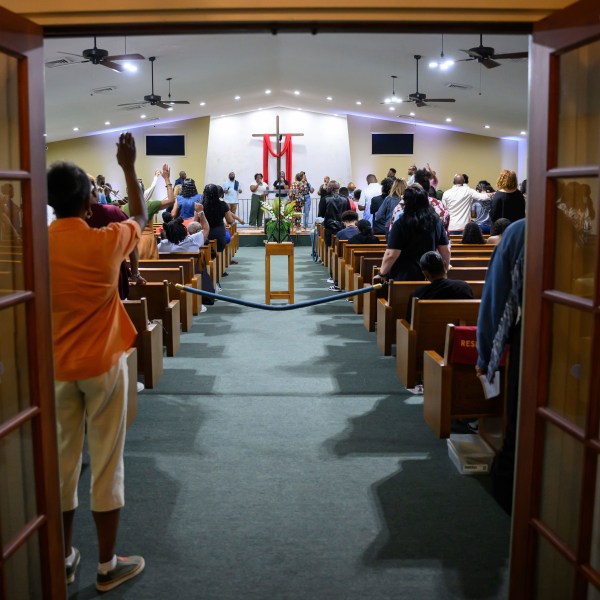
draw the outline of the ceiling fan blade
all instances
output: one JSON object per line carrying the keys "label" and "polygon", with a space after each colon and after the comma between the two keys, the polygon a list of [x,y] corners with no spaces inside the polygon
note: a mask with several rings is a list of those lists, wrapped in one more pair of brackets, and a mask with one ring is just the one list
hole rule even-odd
{"label": "ceiling fan blade", "polygon": [[501,59],[515,59],[528,58],[528,52],[524,51],[526,52],[507,53],[503,54],[495,54],[492,58],[496,60]]}
{"label": "ceiling fan blade", "polygon": [[132,106],[148,104],[150,103],[147,101],[141,101],[140,102],[136,102],[121,104],[116,105],[118,106]]}
{"label": "ceiling fan blade", "polygon": [[445,98],[441,99],[427,98],[427,102],[433,102],[437,103],[442,102],[448,103],[452,102],[456,102],[456,100],[455,99]]}
{"label": "ceiling fan blade", "polygon": [[190,102],[188,101],[180,101],[170,100],[170,99],[166,102],[169,104],[190,104]]}
{"label": "ceiling fan blade", "polygon": [[118,72],[125,72],[126,70],[123,66],[117,63],[112,62],[110,61],[104,60],[99,63],[99,64],[103,66],[111,69]]}
{"label": "ceiling fan blade", "polygon": [[170,104],[167,104],[167,103],[160,101],[162,102],[157,102],[155,105],[165,109],[167,109],[171,108]]}
{"label": "ceiling fan blade", "polygon": [[104,61],[120,61],[141,60],[145,60],[145,57],[139,54],[123,54],[121,55],[117,55],[107,56]]}
{"label": "ceiling fan blade", "polygon": [[83,55],[74,53],[67,52],[61,51],[56,51],[59,53],[68,55],[72,56],[76,56],[80,58],[84,58]]}
{"label": "ceiling fan blade", "polygon": [[495,68],[501,66],[500,63],[499,63],[495,61],[490,58],[486,58],[480,61],[486,68],[490,69]]}
{"label": "ceiling fan blade", "polygon": [[[464,52],[473,58],[477,59],[482,58],[482,55],[477,52],[473,49],[466,50],[464,49],[460,49],[460,51]],[[467,60],[469,59],[464,59]]]}

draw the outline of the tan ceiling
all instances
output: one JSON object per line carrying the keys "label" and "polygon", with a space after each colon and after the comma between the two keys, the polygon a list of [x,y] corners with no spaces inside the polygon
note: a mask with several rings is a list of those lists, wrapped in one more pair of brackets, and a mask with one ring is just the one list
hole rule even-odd
{"label": "tan ceiling", "polygon": [[330,0],[205,0],[170,0],[167,4],[162,0],[104,0],[100,3],[84,4],[77,0],[3,0],[4,7],[45,26],[62,26],[88,24],[99,26],[128,23],[164,25],[170,23],[202,24],[219,23],[275,23],[279,24],[341,22],[378,22],[388,24],[392,22],[457,22],[530,23],[540,20],[554,11],[571,4],[572,0]]}

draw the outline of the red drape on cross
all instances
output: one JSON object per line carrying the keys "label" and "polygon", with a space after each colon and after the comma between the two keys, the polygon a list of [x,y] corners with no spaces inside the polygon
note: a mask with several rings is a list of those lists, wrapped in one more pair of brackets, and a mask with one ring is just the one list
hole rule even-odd
{"label": "red drape on cross", "polygon": [[[269,154],[277,158],[285,155],[286,159],[286,178],[290,179],[292,172],[292,134],[285,134],[285,140],[280,153],[278,154],[273,150],[269,134],[265,134],[263,137],[263,177],[265,182],[269,182],[268,169],[268,162]],[[279,173],[277,173],[277,177],[279,177]]]}

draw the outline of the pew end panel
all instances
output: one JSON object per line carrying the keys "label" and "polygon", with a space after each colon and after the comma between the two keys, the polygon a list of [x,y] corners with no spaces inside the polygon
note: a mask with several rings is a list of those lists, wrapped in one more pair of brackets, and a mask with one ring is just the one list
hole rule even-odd
{"label": "pew end panel", "polygon": [[416,332],[411,328],[411,324],[404,319],[397,319],[396,324],[397,354],[396,367],[397,374],[404,387],[408,389],[416,387]]}
{"label": "pew end panel", "polygon": [[137,416],[138,412],[137,370],[137,349],[133,347],[127,350],[126,356],[128,371],[127,409],[126,424],[126,429],[130,429],[129,428]]}

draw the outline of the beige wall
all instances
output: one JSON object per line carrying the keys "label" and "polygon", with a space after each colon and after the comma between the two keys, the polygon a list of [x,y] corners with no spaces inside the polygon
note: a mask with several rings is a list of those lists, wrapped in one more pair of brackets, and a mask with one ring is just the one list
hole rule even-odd
{"label": "beige wall", "polygon": [[[193,119],[161,125],[141,127],[132,130],[137,142],[138,154],[136,164],[137,176],[143,179],[145,186],[149,185],[152,180],[154,170],[161,167],[165,161],[171,166],[171,180],[175,181],[180,170],[185,170],[188,176],[194,178],[200,190],[204,185],[204,178],[210,121],[209,117]],[[93,175],[104,174],[113,187],[124,193],[124,179],[115,157],[115,144],[119,135],[118,131],[51,143],[47,147],[47,165],[59,159],[74,162]],[[186,134],[186,157],[146,157],[144,150],[144,135],[149,134]],[[164,188],[160,179],[154,197],[159,198],[163,196]]]}
{"label": "beige wall", "polygon": [[[451,187],[454,173],[465,172],[469,174],[472,182],[485,178],[494,184],[501,169],[506,168],[518,171],[519,142],[467,134],[447,130],[352,116],[347,116],[350,145],[352,180],[360,187],[364,185],[366,175],[372,172],[379,178],[384,177],[390,167],[395,167],[400,175],[404,175],[408,165],[414,162],[420,167],[429,162],[437,172],[442,190]],[[173,182],[181,169],[196,180],[199,190],[204,186],[210,121],[208,116],[169,124],[137,128],[132,131],[138,141],[137,172],[147,186],[151,182],[153,171],[165,162],[170,163]],[[115,142],[119,134],[115,132],[56,142],[48,144],[47,159],[48,164],[56,160],[67,160],[75,162],[93,175],[103,173],[114,187],[123,191],[123,177],[115,159]],[[178,158],[144,157],[144,137],[145,133],[182,133],[186,135],[187,156]],[[414,154],[410,156],[371,156],[371,132],[415,133]],[[160,184],[155,193],[156,198],[162,197],[164,188]]]}
{"label": "beige wall", "polygon": [[[399,176],[405,176],[407,167],[413,163],[420,167],[429,162],[438,175],[441,188],[446,189],[452,185],[453,175],[457,172],[469,174],[472,185],[481,179],[486,179],[494,185],[501,169],[509,169],[518,171],[519,142],[416,125],[352,116],[348,116],[348,123],[353,176],[358,187],[364,186],[367,173],[373,173],[379,178],[384,177],[390,167],[396,168]],[[371,155],[371,135],[373,133],[414,133],[414,154],[403,156]]]}

